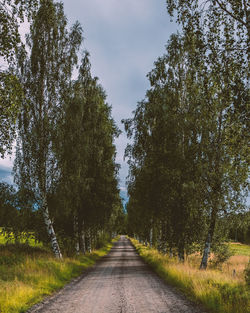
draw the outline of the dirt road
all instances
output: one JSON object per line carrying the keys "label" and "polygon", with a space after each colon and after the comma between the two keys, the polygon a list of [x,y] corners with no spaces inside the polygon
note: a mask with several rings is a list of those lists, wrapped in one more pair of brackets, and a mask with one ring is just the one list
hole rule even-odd
{"label": "dirt road", "polygon": [[53,312],[68,313],[168,313],[203,313],[200,309],[186,299],[172,288],[168,286],[155,274],[150,269],[142,260],[138,255],[128,239],[122,236],[120,240],[116,243],[108,255],[83,277],[65,287],[63,290],[44,303],[38,305],[28,312],[34,312],[48,313]]}

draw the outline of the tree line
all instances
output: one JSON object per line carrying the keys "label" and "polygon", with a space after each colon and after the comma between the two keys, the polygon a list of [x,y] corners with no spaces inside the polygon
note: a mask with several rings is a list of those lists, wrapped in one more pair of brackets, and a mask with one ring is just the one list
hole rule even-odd
{"label": "tree line", "polygon": [[[89,53],[82,50],[83,30],[78,21],[69,29],[62,3],[51,0],[31,1],[9,1],[1,1],[0,13],[2,18],[1,33],[1,56],[8,67],[1,69],[0,101],[1,121],[0,153],[4,156],[16,140],[16,153],[13,172],[17,189],[3,182],[0,187],[1,206],[0,215],[0,225],[5,233],[14,234],[16,238],[25,232],[27,236],[31,234],[45,243],[50,243],[56,257],[62,258],[62,251],[89,252],[103,238],[118,232],[124,217],[118,186],[118,174],[119,166],[115,162],[116,153],[114,140],[120,133],[111,115],[111,108],[106,101],[106,95],[97,78],[92,76]],[[28,20],[30,27],[25,43],[22,42],[18,30],[19,21]]]}
{"label": "tree line", "polygon": [[129,161],[128,191],[130,198],[127,206],[128,220],[128,233],[170,255],[177,254],[180,260],[184,261],[184,256],[196,251],[202,251],[201,269],[206,269],[211,248],[215,251],[222,248],[229,231],[238,220],[246,223],[249,231],[249,212],[246,205],[249,171],[248,122],[249,88],[248,84],[249,58],[249,7],[245,1],[188,1],[168,0],[167,9],[170,15],[176,18],[181,30],[177,33],[172,35],[166,46],[166,53],[156,61],[152,70],[148,75],[150,88],[146,93],[145,99],[138,103],[132,118],[123,120],[126,132],[132,143],[127,146],[125,155]]}

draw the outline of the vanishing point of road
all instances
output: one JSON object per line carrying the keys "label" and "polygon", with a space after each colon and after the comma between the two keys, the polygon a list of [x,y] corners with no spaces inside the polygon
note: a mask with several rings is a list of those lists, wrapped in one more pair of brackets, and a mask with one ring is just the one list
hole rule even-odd
{"label": "vanishing point of road", "polygon": [[173,288],[169,286],[160,278],[146,265],[130,242],[125,236],[121,236],[121,238],[116,242],[108,255],[103,258],[100,262],[80,278],[69,284],[58,293],[42,303],[35,306],[27,312],[36,313],[112,313],[204,313],[201,309],[187,299]]}

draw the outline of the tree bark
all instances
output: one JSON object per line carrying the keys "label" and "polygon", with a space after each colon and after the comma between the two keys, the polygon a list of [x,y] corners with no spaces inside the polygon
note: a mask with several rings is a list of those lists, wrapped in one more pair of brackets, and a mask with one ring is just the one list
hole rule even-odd
{"label": "tree bark", "polygon": [[86,252],[86,248],[85,233],[84,221],[83,219],[82,224],[80,238],[80,243],[81,241],[80,248],[83,254],[87,253]]}
{"label": "tree bark", "polygon": [[79,238],[80,240],[79,235],[79,230],[78,219],[76,215],[74,217],[74,231],[76,240],[75,245],[75,249],[78,256],[80,252]]}
{"label": "tree bark", "polygon": [[204,249],[203,254],[202,260],[200,265],[200,269],[206,269],[207,267],[208,260],[210,252],[211,246],[211,244],[215,228],[216,221],[217,215],[217,209],[213,209],[211,214],[211,218],[210,225]]}
{"label": "tree bark", "polygon": [[207,264],[210,252],[211,244],[211,236],[209,232],[208,234],[205,245],[202,259],[200,266],[200,269],[205,269],[207,268]]}
{"label": "tree bark", "polygon": [[152,248],[153,242],[153,227],[151,227],[150,230],[150,234],[149,243],[151,248]]}
{"label": "tree bark", "polygon": [[184,248],[182,245],[178,247],[178,256],[179,262],[182,262],[183,264],[184,260]]}
{"label": "tree bark", "polygon": [[44,195],[43,198],[42,207],[42,211],[44,220],[51,243],[52,249],[56,257],[57,258],[62,259],[62,255],[59,246],[56,236],[51,220],[49,216],[49,212],[48,208],[46,195]]}
{"label": "tree bark", "polygon": [[87,248],[88,252],[90,252],[91,254],[92,250],[92,243],[91,232],[90,227],[87,232]]}

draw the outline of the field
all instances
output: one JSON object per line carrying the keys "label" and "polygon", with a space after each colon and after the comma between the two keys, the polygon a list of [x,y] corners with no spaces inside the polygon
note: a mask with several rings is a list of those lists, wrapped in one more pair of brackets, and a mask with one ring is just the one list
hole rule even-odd
{"label": "field", "polygon": [[250,257],[250,245],[247,245],[239,243],[230,243],[230,248],[232,251],[234,255],[239,255],[246,256]]}
{"label": "field", "polygon": [[[108,253],[113,243],[106,244],[102,249],[94,251],[90,254],[83,255],[72,258],[65,258],[61,261],[54,258],[50,251],[31,240],[30,245],[24,244],[17,244],[11,243],[7,245],[1,244],[0,247],[0,312],[5,313],[11,313],[24,312],[34,304],[40,301],[46,296],[61,288],[73,278],[78,276],[87,268],[94,265],[97,260]],[[6,239],[0,237],[3,244]]]}
{"label": "field", "polygon": [[171,258],[158,252],[157,250],[144,246],[133,239],[131,240],[138,252],[149,265],[165,280],[185,293],[191,299],[199,303],[211,312],[222,313],[247,313],[250,306],[250,291],[245,282],[244,275],[244,271],[249,261],[250,253],[250,246],[238,244],[234,243],[230,244],[230,248],[235,254],[219,268],[215,268],[211,263],[206,271],[199,270],[200,256],[196,254],[188,257],[184,264],[178,262],[176,258]]}

